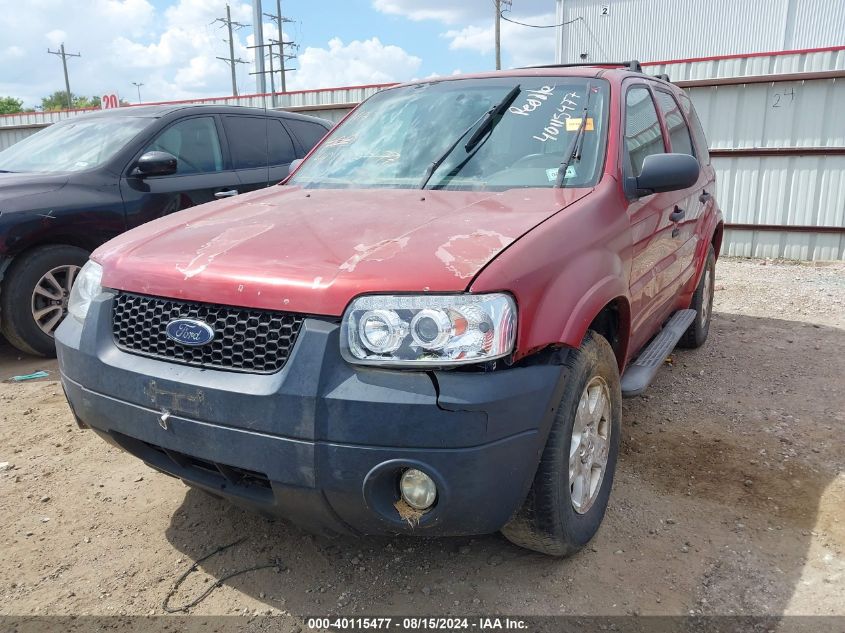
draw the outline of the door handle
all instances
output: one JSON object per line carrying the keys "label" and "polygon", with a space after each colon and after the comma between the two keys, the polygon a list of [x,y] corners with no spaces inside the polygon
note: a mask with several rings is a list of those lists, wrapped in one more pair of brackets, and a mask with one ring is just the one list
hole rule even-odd
{"label": "door handle", "polygon": [[673,222],[677,222],[684,218],[685,214],[685,210],[675,206],[675,210],[670,214],[669,219]]}
{"label": "door handle", "polygon": [[708,201],[712,198],[712,194],[711,194],[705,190],[703,190],[703,191],[699,197],[699,202],[704,203]]}
{"label": "door handle", "polygon": [[224,190],[214,193],[214,197],[219,199],[224,198],[236,196],[240,193],[235,189],[231,189],[229,190]]}

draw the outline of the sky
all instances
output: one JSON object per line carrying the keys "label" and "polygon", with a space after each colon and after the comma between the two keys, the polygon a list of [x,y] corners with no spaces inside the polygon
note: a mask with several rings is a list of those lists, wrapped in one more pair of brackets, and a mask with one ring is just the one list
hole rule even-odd
{"label": "sky", "polygon": [[[46,52],[64,42],[67,52],[83,55],[67,60],[72,93],[92,96],[114,91],[130,103],[139,101],[135,83],[141,83],[142,102],[231,95],[231,81],[228,64],[215,58],[228,55],[227,30],[213,20],[225,16],[225,0],[0,0],[0,95],[21,98],[27,107],[39,105],[41,97],[64,88],[61,59]],[[293,21],[285,25],[285,37],[298,43],[297,59],[287,63],[298,70],[288,73],[288,90],[385,83],[494,68],[493,0],[282,0],[282,12]],[[554,62],[555,29],[535,29],[502,22],[503,68]],[[256,93],[253,50],[246,48],[254,42],[251,25],[235,32],[235,55],[250,63],[237,65],[237,82],[240,94]],[[555,0],[513,0],[509,17],[532,24],[554,24]],[[233,20],[252,25],[252,2],[229,0]],[[265,41],[277,28],[268,17],[264,19]],[[276,13],[276,0],[262,0],[264,13]]]}

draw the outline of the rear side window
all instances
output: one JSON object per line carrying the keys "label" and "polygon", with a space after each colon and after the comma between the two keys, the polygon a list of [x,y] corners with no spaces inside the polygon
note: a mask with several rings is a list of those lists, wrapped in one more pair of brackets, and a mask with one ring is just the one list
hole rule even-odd
{"label": "rear side window", "polygon": [[263,118],[230,116],[226,116],[223,121],[228,141],[234,169],[246,169],[264,167],[268,166],[268,120]]}
{"label": "rear side window", "polygon": [[656,98],[664,118],[670,137],[672,152],[687,154],[695,156],[689,129],[677,103],[672,95],[660,90],[655,91]]}
{"label": "rear side window", "polygon": [[213,117],[196,117],[177,122],[164,130],[145,151],[163,151],[171,154],[177,158],[177,174],[188,174],[214,172],[222,171],[223,167],[222,153],[215,123]]}
{"label": "rear side window", "polygon": [[235,170],[248,169],[288,164],[296,157],[292,140],[279,119],[254,117],[225,116],[224,123]]}
{"label": "rear side window", "polygon": [[682,94],[679,99],[683,110],[691,127],[691,131],[697,147],[700,158],[700,162],[706,164],[710,164],[709,146],[701,124],[694,107],[686,94]]}
{"label": "rear side window", "polygon": [[636,177],[641,174],[643,162],[648,155],[665,153],[663,136],[656,110],[648,89],[643,86],[635,86],[628,90],[626,97],[625,129],[624,144],[626,155],[632,175]]}
{"label": "rear side window", "polygon": [[286,119],[286,124],[301,143],[306,152],[310,151],[325,135],[328,131],[326,128],[319,124],[307,121],[292,119]]}
{"label": "rear side window", "polygon": [[296,152],[291,138],[280,119],[269,120],[268,139],[270,159],[270,165],[276,166],[290,164],[296,157]]}

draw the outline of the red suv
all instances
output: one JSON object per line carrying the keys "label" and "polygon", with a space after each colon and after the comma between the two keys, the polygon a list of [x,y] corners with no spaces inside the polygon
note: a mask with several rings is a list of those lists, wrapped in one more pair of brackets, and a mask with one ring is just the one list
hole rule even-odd
{"label": "red suv", "polygon": [[382,91],[362,104],[321,142],[283,185],[202,206],[140,226],[95,251],[74,285],[67,318],[56,334],[63,385],[78,422],[151,466],[241,505],[312,527],[355,534],[469,535],[501,530],[514,543],[553,555],[568,555],[586,544],[598,528],[607,506],[620,443],[621,396],[642,393],[673,346],[700,347],[707,337],[722,224],[706,142],[689,98],[669,81],[643,75],[635,62],[615,67],[548,67],[419,81]]}

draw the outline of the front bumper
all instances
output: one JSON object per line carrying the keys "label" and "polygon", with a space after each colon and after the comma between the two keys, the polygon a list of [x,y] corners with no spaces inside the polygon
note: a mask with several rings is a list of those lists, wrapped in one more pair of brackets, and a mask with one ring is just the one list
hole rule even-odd
{"label": "front bumper", "polygon": [[[488,373],[392,371],[351,366],[340,358],[337,324],[312,318],[306,319],[292,353],[282,371],[268,375],[244,374],[190,367],[126,353],[115,347],[111,329],[112,297],[103,295],[93,303],[84,327],[73,318],[66,319],[55,334],[63,386],[76,418],[110,441],[155,468],[265,514],[284,517],[312,529],[364,534],[405,533],[457,535],[490,533],[502,527],[521,504],[533,479],[559,396],[562,368],[555,366],[512,368]],[[398,476],[410,465],[425,470],[438,484],[437,504],[414,527],[401,519],[393,504],[398,498]]]}

